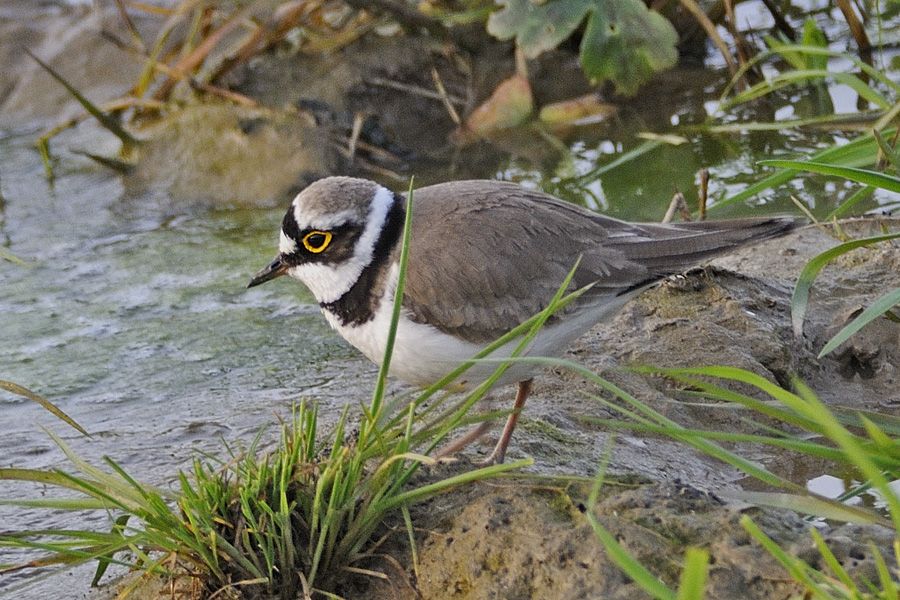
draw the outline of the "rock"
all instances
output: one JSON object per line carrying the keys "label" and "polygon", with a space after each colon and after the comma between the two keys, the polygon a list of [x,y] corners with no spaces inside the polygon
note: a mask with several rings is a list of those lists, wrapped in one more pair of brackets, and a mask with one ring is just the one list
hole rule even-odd
{"label": "rock", "polygon": [[141,132],[144,141],[135,151],[133,173],[125,179],[130,186],[163,188],[173,202],[212,205],[270,205],[282,203],[311,182],[334,171],[339,159],[327,132],[300,113],[241,107],[225,104],[204,104],[186,107]]}

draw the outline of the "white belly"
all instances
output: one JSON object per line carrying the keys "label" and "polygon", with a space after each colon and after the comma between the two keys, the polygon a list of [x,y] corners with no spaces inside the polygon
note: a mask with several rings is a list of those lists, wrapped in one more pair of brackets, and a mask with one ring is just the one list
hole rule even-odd
{"label": "white belly", "polygon": [[[417,323],[401,312],[389,374],[403,381],[422,387],[430,385],[482,350],[482,346],[458,339],[431,326]],[[580,310],[576,313],[541,330],[525,354],[529,356],[558,356],[575,339],[595,323],[612,315],[632,296],[607,298]],[[373,362],[381,364],[385,352],[390,324],[396,278],[396,266],[390,272],[384,296],[373,318],[360,326],[343,326],[335,316],[323,309],[323,314],[334,329]],[[470,389],[487,379],[499,366],[496,361],[475,363],[461,376],[453,387]],[[498,381],[498,385],[529,379],[535,370],[534,365],[520,364],[511,366]],[[509,357],[520,341],[514,340],[491,354],[490,359]]]}

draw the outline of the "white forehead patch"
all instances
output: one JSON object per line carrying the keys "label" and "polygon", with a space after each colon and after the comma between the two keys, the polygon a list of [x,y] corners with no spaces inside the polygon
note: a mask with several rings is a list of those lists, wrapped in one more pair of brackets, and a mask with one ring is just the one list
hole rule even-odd
{"label": "white forehead patch", "polygon": [[330,230],[358,218],[356,211],[350,209],[331,214],[309,215],[304,213],[297,201],[299,197],[294,199],[293,208],[293,215],[299,230],[302,231],[309,229],[324,230]]}

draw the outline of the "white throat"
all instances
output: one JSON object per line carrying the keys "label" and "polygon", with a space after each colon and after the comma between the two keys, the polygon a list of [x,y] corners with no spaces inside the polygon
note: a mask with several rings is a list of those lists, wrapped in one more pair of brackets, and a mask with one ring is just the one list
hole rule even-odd
{"label": "white throat", "polygon": [[[345,294],[355,284],[364,268],[372,262],[375,245],[386,221],[388,213],[394,201],[393,192],[379,185],[371,203],[364,230],[357,243],[352,256],[339,264],[330,265],[318,263],[307,263],[292,267],[288,270],[288,274],[306,285],[319,303],[327,303],[335,301]],[[282,234],[280,244],[280,252],[290,254],[296,247],[293,240]]]}

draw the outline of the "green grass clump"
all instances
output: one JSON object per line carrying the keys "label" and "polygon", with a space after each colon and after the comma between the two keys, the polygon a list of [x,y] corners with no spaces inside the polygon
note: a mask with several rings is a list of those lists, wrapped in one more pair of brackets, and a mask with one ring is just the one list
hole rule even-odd
{"label": "green grass clump", "polygon": [[52,436],[78,472],[0,469],[0,480],[32,481],[80,493],[79,498],[3,501],[27,507],[72,510],[106,510],[114,524],[109,532],[55,529],[0,534],[0,546],[43,551],[40,558],[19,565],[0,565],[0,572],[98,561],[95,584],[110,564],[119,564],[161,574],[175,563],[178,572],[197,578],[209,594],[227,587],[240,587],[244,597],[331,597],[339,582],[351,573],[378,574],[356,566],[368,558],[375,545],[373,535],[389,513],[456,486],[524,466],[528,461],[487,467],[411,489],[403,483],[411,465],[434,461],[408,451],[411,428],[403,436],[388,430],[380,432],[386,438],[394,437],[387,450],[373,460],[366,457],[373,450],[346,434],[346,409],[326,445],[318,437],[316,408],[300,403],[289,423],[283,423],[280,442],[272,452],[257,455],[258,437],[250,449],[223,465],[211,460],[195,459],[191,472],[179,474],[180,492],[169,492],[138,482],[110,458],[105,459],[107,470],[98,468],[81,459],[59,438]]}

